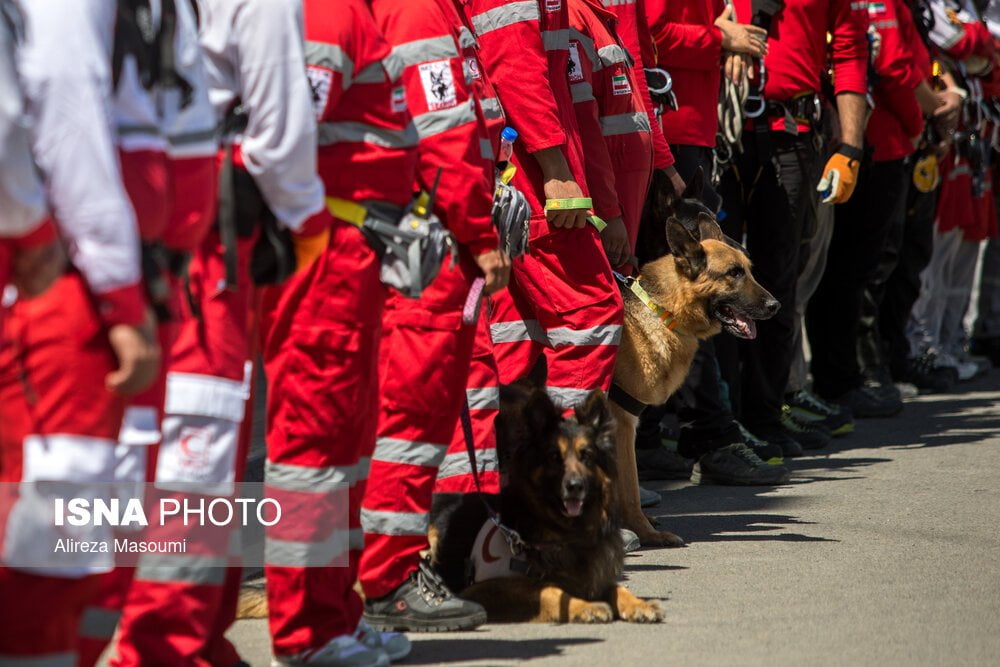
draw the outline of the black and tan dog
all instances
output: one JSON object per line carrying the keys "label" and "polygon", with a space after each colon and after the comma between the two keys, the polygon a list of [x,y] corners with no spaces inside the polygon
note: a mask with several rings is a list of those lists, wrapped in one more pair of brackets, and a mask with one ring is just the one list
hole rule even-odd
{"label": "black and tan dog", "polygon": [[[592,392],[571,418],[564,418],[543,389],[528,380],[501,389],[501,409],[496,424],[498,453],[503,474],[509,479],[501,493],[501,527],[486,519],[483,507],[477,519],[460,519],[454,514],[431,517],[441,536],[435,551],[439,570],[455,575],[471,552],[471,568],[465,571],[474,582],[459,595],[485,605],[490,622],[566,622],[599,623],[620,619],[632,622],[659,622],[664,616],[658,601],[643,601],[616,583],[623,569],[624,553],[615,498],[617,464],[609,404],[601,391]],[[453,591],[463,587],[451,577]]]}
{"label": "black and tan dog", "polygon": [[680,198],[665,203],[665,236],[670,253],[642,266],[640,278],[623,283],[624,324],[610,395],[616,427],[615,438],[619,470],[617,491],[624,526],[637,534],[644,546],[683,546],[683,540],[672,533],[657,531],[640,509],[634,445],[639,412],[646,405],[660,405],[680,387],[686,376],[700,341],[724,331],[749,340],[757,336],[754,320],[771,318],[779,309],[779,302],[752,277],[750,260],[742,249],[723,235],[713,213],[701,201],[702,178],[700,170]]}

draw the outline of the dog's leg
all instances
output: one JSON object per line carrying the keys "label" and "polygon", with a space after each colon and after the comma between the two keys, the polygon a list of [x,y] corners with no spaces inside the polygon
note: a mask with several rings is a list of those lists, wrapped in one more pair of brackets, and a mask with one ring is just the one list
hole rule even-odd
{"label": "dog's leg", "polygon": [[605,623],[613,620],[614,614],[610,605],[605,602],[591,602],[572,596],[557,586],[522,576],[514,576],[487,580],[474,584],[462,592],[460,597],[477,602],[486,607],[489,622],[584,623]]}
{"label": "dog's leg", "polygon": [[635,437],[638,419],[611,401],[611,410],[616,423],[616,448],[618,463],[616,487],[621,516],[624,526],[637,534],[643,546],[659,546],[674,547],[685,546],[684,540],[675,534],[665,531],[657,531],[641,511],[635,453]]}
{"label": "dog's leg", "polygon": [[611,604],[615,611],[617,617],[628,622],[639,623],[654,623],[661,622],[664,618],[664,612],[659,602],[655,600],[644,600],[636,596],[624,587],[619,585],[615,587],[611,594]]}

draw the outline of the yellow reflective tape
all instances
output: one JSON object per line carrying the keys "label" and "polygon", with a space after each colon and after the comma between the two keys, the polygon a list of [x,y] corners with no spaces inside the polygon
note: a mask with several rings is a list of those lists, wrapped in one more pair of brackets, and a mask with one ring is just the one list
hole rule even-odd
{"label": "yellow reflective tape", "polygon": [[329,212],[335,217],[348,222],[361,228],[367,216],[367,210],[364,206],[352,201],[334,197],[328,197],[326,201]]}

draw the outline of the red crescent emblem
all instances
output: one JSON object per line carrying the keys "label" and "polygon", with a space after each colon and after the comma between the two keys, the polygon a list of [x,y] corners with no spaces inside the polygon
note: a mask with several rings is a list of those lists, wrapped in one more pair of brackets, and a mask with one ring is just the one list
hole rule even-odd
{"label": "red crescent emblem", "polygon": [[497,557],[492,555],[489,548],[491,542],[498,529],[498,528],[495,524],[488,532],[484,540],[481,552],[484,563],[492,563],[501,560],[501,557]]}

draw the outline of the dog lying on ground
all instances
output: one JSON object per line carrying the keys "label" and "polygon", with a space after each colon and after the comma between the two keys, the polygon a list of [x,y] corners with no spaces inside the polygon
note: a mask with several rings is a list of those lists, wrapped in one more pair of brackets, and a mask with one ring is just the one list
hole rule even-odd
{"label": "dog lying on ground", "polygon": [[623,286],[624,324],[609,397],[616,426],[615,439],[619,470],[617,494],[624,526],[637,534],[643,546],[684,546],[683,540],[672,533],[657,531],[640,509],[639,490],[634,447],[638,415],[645,405],[661,405],[680,387],[686,376],[700,341],[724,331],[748,340],[757,336],[754,320],[771,318],[779,309],[779,302],[752,277],[750,260],[742,250],[726,240],[711,211],[701,203],[702,177],[700,170],[679,199],[668,202],[665,235],[671,253],[642,266],[639,278]]}
{"label": "dog lying on ground", "polygon": [[[432,514],[432,534],[438,537],[435,546],[436,565],[460,597],[478,602],[486,608],[490,622],[565,622],[600,623],[621,619],[632,622],[660,622],[664,614],[658,602],[642,600],[617,583],[623,569],[624,553],[615,496],[617,468],[611,413],[603,392],[593,391],[569,419],[563,417],[543,388],[526,380],[501,388],[501,408],[496,423],[498,454],[502,473],[509,479],[501,491],[499,525],[488,519],[485,505],[476,501],[472,514],[459,519],[454,512]],[[462,571],[476,582],[463,589]],[[472,573],[464,567],[471,551]]]}

